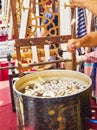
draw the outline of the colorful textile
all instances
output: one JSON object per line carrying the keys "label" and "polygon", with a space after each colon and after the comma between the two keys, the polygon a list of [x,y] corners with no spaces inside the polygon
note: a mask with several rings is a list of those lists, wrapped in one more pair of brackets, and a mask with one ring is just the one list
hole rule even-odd
{"label": "colorful textile", "polygon": [[85,15],[85,10],[83,8],[79,8],[78,6],[78,18],[77,27],[76,34],[76,38],[78,38],[82,37],[87,34],[87,32],[85,20],[85,16],[84,13]]}
{"label": "colorful textile", "polygon": [[[79,8],[78,6],[78,16],[77,27],[76,34],[76,38],[80,38],[87,34],[87,32],[85,20],[85,10],[83,8]],[[78,70],[83,73],[84,73],[84,62],[81,62],[79,66],[79,69]],[[78,48],[80,49],[77,49],[79,55],[83,55],[84,53],[82,51],[83,48]]]}
{"label": "colorful textile", "polygon": [[[87,62],[88,61],[93,63],[92,74],[91,72],[92,85],[92,91],[93,89],[95,93],[97,93],[96,90],[97,92],[97,87],[96,80],[97,76],[96,78],[97,74],[97,46],[94,51],[90,53],[88,53],[86,54],[87,58]],[[95,97],[95,94],[94,95]]]}
{"label": "colorful textile", "polygon": [[85,55],[87,58],[87,62],[89,62],[96,63],[97,61],[97,50],[94,51],[90,53],[85,54]]}
{"label": "colorful textile", "polygon": [[[91,72],[92,85],[92,90],[94,90],[95,92],[96,86],[96,73],[97,67],[97,63],[94,63],[93,65],[92,74]],[[95,96],[95,95],[94,94],[94,96]]]}

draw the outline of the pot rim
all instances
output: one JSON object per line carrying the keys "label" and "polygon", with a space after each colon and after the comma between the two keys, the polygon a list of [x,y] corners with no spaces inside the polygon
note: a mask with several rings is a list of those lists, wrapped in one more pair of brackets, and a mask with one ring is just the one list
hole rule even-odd
{"label": "pot rim", "polygon": [[[80,94],[86,90],[88,90],[91,86],[92,82],[90,77],[83,73],[77,71],[71,70],[67,70],[53,69],[49,69],[51,70],[44,70],[38,71],[31,73],[28,74],[23,76],[23,77],[20,78],[16,80],[14,84],[13,85],[13,90],[18,94],[22,96],[29,97],[29,98],[42,99],[49,99],[62,98],[67,97],[76,96]],[[81,90],[78,92],[64,96],[60,96],[50,97],[36,96],[31,96],[24,94],[18,90],[16,89],[16,85],[19,81],[24,79],[24,78],[28,77],[33,74],[35,75],[38,74],[36,75],[43,73],[47,73],[47,71],[49,72],[49,73],[53,71],[53,72],[57,72],[55,71],[60,72],[68,72],[72,73],[79,74],[82,76],[84,76],[84,78],[88,79],[89,82],[88,87],[87,87],[82,90]]]}

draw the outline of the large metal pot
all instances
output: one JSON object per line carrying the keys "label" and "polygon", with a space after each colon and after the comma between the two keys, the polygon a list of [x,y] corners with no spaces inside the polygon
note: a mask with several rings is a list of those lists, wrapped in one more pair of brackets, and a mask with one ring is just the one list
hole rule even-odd
{"label": "large metal pot", "polygon": [[[86,130],[85,122],[85,118],[90,116],[91,112],[90,104],[91,88],[91,79],[87,76],[86,75],[79,72],[74,71],[70,70],[44,70],[46,71],[41,71],[32,73],[22,77],[18,80],[15,83],[13,88],[14,94],[15,103],[16,107],[17,118],[18,120],[19,130]],[[39,76],[40,77],[46,80],[46,79],[59,78],[65,78],[75,80],[82,83],[83,85],[87,85],[88,87],[78,93],[72,94],[68,96],[63,96],[50,98],[46,97],[34,97],[28,96],[22,93],[22,89],[24,89],[26,85],[31,84],[39,80]]]}

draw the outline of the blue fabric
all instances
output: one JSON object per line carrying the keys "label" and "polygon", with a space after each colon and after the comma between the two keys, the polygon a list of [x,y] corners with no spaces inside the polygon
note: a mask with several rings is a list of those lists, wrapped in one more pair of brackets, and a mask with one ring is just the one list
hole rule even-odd
{"label": "blue fabric", "polygon": [[[76,38],[80,38],[87,34],[86,26],[84,13],[84,9],[83,8],[79,8],[78,6],[78,20],[76,34]],[[81,62],[79,66],[79,70],[80,72],[84,73],[84,62]],[[77,50],[79,54],[79,55],[83,55],[82,52],[81,48],[77,49]]]}
{"label": "blue fabric", "polygon": [[[52,14],[48,13],[47,12],[45,17],[51,19],[52,18]],[[48,22],[48,20],[46,18],[44,21],[44,24],[47,24]]]}
{"label": "blue fabric", "polygon": [[[91,72],[92,85],[92,90],[95,90],[96,86],[96,79],[97,67],[97,63],[93,63],[92,74]],[[97,47],[94,47],[94,51],[97,50]]]}
{"label": "blue fabric", "polygon": [[84,9],[83,8],[79,8],[78,6],[78,21],[77,28],[76,37],[78,38],[82,37],[87,34],[86,23],[85,22]]}
{"label": "blue fabric", "polygon": [[96,73],[97,67],[97,63],[94,63],[93,65],[92,74],[91,72],[92,85],[92,90],[95,90],[96,84],[96,75],[97,71]]}

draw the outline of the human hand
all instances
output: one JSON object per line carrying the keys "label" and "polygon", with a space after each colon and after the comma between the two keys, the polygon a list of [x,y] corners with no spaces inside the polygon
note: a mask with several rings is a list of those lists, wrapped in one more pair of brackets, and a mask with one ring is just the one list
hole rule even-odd
{"label": "human hand", "polygon": [[80,48],[80,43],[78,39],[72,39],[68,40],[67,46],[67,50],[71,52],[75,52],[77,48]]}

